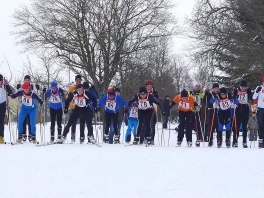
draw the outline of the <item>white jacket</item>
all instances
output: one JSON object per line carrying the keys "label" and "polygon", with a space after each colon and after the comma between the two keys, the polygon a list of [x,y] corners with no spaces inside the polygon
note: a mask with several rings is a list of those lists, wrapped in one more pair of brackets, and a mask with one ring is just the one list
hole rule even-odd
{"label": "white jacket", "polygon": [[256,91],[259,86],[255,89],[254,94],[252,98],[254,99],[252,100],[256,100],[257,99],[258,101],[257,106],[260,108],[264,108],[264,86],[262,85],[261,84],[262,89],[263,90],[261,90],[257,93]]}

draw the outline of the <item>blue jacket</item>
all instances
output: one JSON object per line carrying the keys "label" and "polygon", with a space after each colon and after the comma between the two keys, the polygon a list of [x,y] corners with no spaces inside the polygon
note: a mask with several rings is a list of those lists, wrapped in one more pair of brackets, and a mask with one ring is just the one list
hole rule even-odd
{"label": "blue jacket", "polygon": [[37,101],[38,99],[38,101],[41,105],[43,104],[43,100],[36,94],[30,90],[28,94],[24,93],[24,91],[22,90],[20,90],[18,91],[14,94],[11,95],[11,98],[16,98],[20,96],[22,99],[21,104],[24,108],[28,109],[32,109],[36,107],[37,107],[36,99]]}
{"label": "blue jacket", "polygon": [[228,101],[222,101],[225,99],[222,99],[218,97],[219,98],[212,98],[210,99],[210,103],[213,104],[215,102],[217,102],[217,110],[220,111],[230,110],[231,112],[231,114],[232,118],[235,112],[235,109],[230,107],[232,106],[230,105],[231,103],[238,105],[237,104],[240,102],[236,99],[234,99],[230,97],[225,98],[230,100],[230,104],[229,103]]}
{"label": "blue jacket", "polygon": [[50,88],[46,91],[45,95],[45,99],[48,98],[49,98],[49,104],[50,108],[54,109],[56,110],[61,109],[63,108],[62,95],[58,88],[57,89],[54,93]]}
{"label": "blue jacket", "polygon": [[125,109],[127,106],[124,100],[120,95],[114,94],[114,98],[112,99],[109,98],[108,94],[107,94],[105,95],[101,98],[101,99],[98,104],[98,108],[99,108],[103,105],[105,105],[105,112],[111,113],[115,113],[120,111],[119,106],[120,105],[122,105]]}
{"label": "blue jacket", "polygon": [[[97,91],[94,89],[89,89],[89,91],[93,96],[94,94],[94,96],[96,99],[97,101],[99,98]],[[90,110],[94,110],[94,105],[91,99],[89,102],[90,106]]]}

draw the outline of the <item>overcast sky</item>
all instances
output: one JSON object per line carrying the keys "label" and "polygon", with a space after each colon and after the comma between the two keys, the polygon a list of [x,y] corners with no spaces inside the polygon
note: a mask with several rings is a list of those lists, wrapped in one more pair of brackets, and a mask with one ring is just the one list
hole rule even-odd
{"label": "overcast sky", "polygon": [[[20,52],[23,48],[23,46],[16,46],[15,41],[15,36],[10,34],[11,31],[14,31],[14,28],[12,24],[13,19],[11,17],[15,9],[19,8],[22,4],[29,5],[31,0],[10,0],[6,1],[2,1],[0,11],[0,22],[1,26],[0,37],[0,73],[8,77],[10,76],[9,71],[7,68],[7,64],[5,56],[9,64],[14,72],[18,72],[23,70],[23,63],[27,61],[27,55],[31,59],[34,65],[38,64],[36,57],[35,59],[33,54],[24,54],[26,53],[21,54]],[[180,25],[184,24],[184,18],[190,15],[193,7],[195,3],[195,0],[170,0],[174,3],[177,3],[178,5],[175,10],[175,13],[178,19],[179,19]],[[178,38],[180,37],[176,37],[172,40],[174,41],[173,46],[173,50],[177,53],[181,53],[182,49],[184,49],[184,45],[188,42],[186,39]]]}

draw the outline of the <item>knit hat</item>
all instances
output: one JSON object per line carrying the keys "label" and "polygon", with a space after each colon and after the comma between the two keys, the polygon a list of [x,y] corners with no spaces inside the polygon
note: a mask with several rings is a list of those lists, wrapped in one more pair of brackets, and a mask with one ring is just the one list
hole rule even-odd
{"label": "knit hat", "polygon": [[223,87],[221,88],[220,89],[220,94],[227,94],[227,89]]}
{"label": "knit hat", "polygon": [[165,98],[170,97],[169,95],[165,95]]}
{"label": "knit hat", "polygon": [[115,88],[115,90],[113,91],[121,93],[120,89],[119,88]]}
{"label": "knit hat", "polygon": [[56,81],[52,81],[50,84],[51,87],[57,87],[57,82]]}
{"label": "knit hat", "polygon": [[4,80],[3,79],[3,75],[0,74],[0,81]]}
{"label": "knit hat", "polygon": [[185,90],[182,90],[180,95],[182,96],[180,97],[187,97],[188,96],[188,92],[184,89]]}
{"label": "knit hat", "polygon": [[213,85],[213,89],[217,87],[219,88],[219,84],[218,83],[214,83]]}
{"label": "knit hat", "polygon": [[78,74],[78,75],[75,76],[75,80],[79,79],[82,80],[82,76]]}
{"label": "knit hat", "polygon": [[153,82],[149,81],[147,81],[146,83],[146,87],[148,85],[152,85],[153,87]]}
{"label": "knit hat", "polygon": [[89,89],[89,85],[88,82],[83,82],[83,88],[85,89]]}
{"label": "knit hat", "polygon": [[107,93],[108,91],[108,95],[114,95],[114,93],[115,93],[113,88],[110,87],[110,89],[109,87]]}
{"label": "knit hat", "polygon": [[147,93],[147,91],[146,87],[140,87],[139,92],[140,93]]}
{"label": "knit hat", "polygon": [[30,89],[31,87],[29,83],[27,82],[25,82],[22,86],[23,89]]}
{"label": "knit hat", "polygon": [[247,85],[247,84],[246,80],[242,80],[240,84],[240,86],[246,87]]}
{"label": "knit hat", "polygon": [[78,84],[76,87],[76,89],[83,88],[84,87],[83,84]]}
{"label": "knit hat", "polygon": [[24,80],[27,79],[29,79],[30,81],[31,77],[29,75],[25,75]]}

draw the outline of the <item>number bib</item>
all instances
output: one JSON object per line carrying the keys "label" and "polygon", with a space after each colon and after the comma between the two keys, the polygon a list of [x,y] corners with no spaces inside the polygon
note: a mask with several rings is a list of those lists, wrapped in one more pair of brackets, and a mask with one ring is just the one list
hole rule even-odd
{"label": "number bib", "polygon": [[230,99],[223,99],[221,100],[220,101],[220,107],[222,110],[226,110],[230,108],[231,107],[231,103]]}
{"label": "number bib", "polygon": [[246,91],[238,91],[238,100],[240,104],[247,104],[248,102],[248,95]]}
{"label": "number bib", "polygon": [[151,106],[148,99],[138,99],[139,104],[138,105],[138,109],[147,110],[145,109],[150,109],[151,107]]}
{"label": "number bib", "polygon": [[22,104],[24,104],[26,106],[32,106],[32,95],[28,96],[24,94],[22,96]]}
{"label": "number bib", "polygon": [[106,104],[106,108],[110,110],[115,111],[116,107],[116,100],[113,100],[107,99]]}
{"label": "number bib", "polygon": [[61,103],[61,100],[59,95],[57,94],[51,94],[50,98],[50,102],[53,103]]}
{"label": "number bib", "polygon": [[86,107],[86,98],[83,96],[75,96],[74,99],[74,104],[79,107]]}
{"label": "number bib", "polygon": [[129,117],[136,118],[138,118],[138,107],[132,107],[130,111]]}

